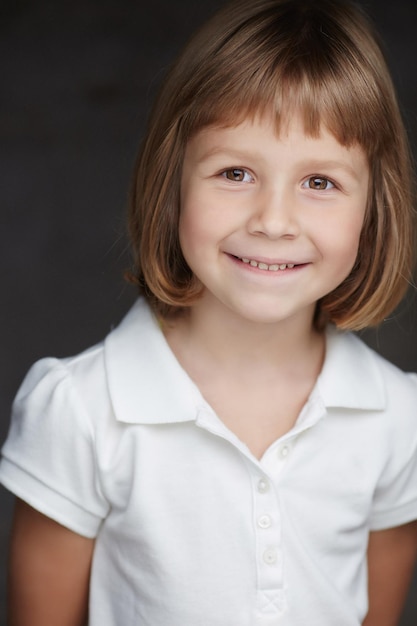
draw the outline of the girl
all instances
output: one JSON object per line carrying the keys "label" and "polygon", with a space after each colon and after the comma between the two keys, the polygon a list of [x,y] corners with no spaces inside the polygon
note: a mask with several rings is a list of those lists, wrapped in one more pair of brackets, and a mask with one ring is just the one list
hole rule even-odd
{"label": "girl", "polygon": [[417,550],[417,381],[383,360],[348,332],[381,322],[397,305],[411,276],[412,216],[408,149],[390,77],[371,27],[357,7],[332,0],[242,0],[228,5],[200,31],[176,63],[156,103],[137,168],[129,218],[134,261],[131,277],[142,295],[123,322],[101,344],[71,359],[43,359],[31,369],[16,398],[10,434],[2,453],[1,482],[18,496],[12,536],[10,566],[10,626],[82,626],[88,610],[90,626],[392,626],[398,622]]}

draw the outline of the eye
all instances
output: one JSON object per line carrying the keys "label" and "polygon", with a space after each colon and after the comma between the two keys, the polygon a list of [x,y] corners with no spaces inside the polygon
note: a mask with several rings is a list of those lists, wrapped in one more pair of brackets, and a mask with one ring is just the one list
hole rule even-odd
{"label": "eye", "polygon": [[321,191],[322,190],[327,190],[331,189],[335,187],[334,183],[328,179],[324,177],[320,176],[311,176],[305,181],[304,186],[308,187],[309,189]]}
{"label": "eye", "polygon": [[253,180],[252,176],[243,168],[232,168],[226,170],[222,172],[222,176],[228,180],[235,182],[252,182]]}

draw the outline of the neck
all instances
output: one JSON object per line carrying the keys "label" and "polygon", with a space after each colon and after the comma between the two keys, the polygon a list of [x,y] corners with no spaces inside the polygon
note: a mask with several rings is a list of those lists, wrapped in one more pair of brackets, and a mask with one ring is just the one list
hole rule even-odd
{"label": "neck", "polygon": [[313,328],[313,310],[293,318],[271,323],[264,323],[243,319],[231,311],[225,313],[224,309],[218,310],[199,302],[188,310],[184,316],[171,325],[167,325],[164,331],[167,339],[177,357],[187,370],[187,364],[195,358],[213,367],[230,370],[238,368],[240,372],[246,369],[253,374],[255,364],[259,373],[265,368],[271,367],[287,372],[299,367],[303,372],[307,364],[315,362],[314,370],[319,370],[323,358],[324,342],[323,335]]}

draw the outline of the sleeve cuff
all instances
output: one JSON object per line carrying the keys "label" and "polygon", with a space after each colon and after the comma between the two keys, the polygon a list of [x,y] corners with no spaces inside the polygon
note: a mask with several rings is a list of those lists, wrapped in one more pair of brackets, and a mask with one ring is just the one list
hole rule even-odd
{"label": "sleeve cuff", "polygon": [[52,489],[42,482],[32,476],[15,464],[4,457],[0,465],[0,483],[16,496],[43,514],[76,533],[89,538],[96,538],[103,518],[83,508],[78,504]]}
{"label": "sleeve cuff", "polygon": [[387,512],[376,512],[371,516],[370,523],[370,531],[384,530],[390,528],[397,527],[412,521],[417,520],[417,499],[414,500],[392,510]]}

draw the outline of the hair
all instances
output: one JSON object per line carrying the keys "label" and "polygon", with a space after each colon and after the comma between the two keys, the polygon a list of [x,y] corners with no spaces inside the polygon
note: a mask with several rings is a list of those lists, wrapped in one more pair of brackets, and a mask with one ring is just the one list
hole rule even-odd
{"label": "hair", "polygon": [[413,209],[412,174],[410,152],[392,81],[374,29],[360,8],[352,3],[330,0],[240,0],[224,6],[193,38],[173,66],[157,98],[136,168],[129,211],[129,231],[133,254],[133,268],[130,275],[157,315],[163,319],[173,318],[197,301],[204,288],[185,262],[179,242],[180,185],[185,148],[189,139],[202,129],[211,125],[235,126],[247,118],[273,112],[278,132],[294,111],[301,115],[307,136],[318,137],[323,124],[343,146],[360,145],[367,156],[370,169],[368,201],[355,264],[347,278],[317,304],[316,325],[322,328],[328,320],[345,329],[357,330],[380,323],[400,302],[411,279],[413,244]]}

